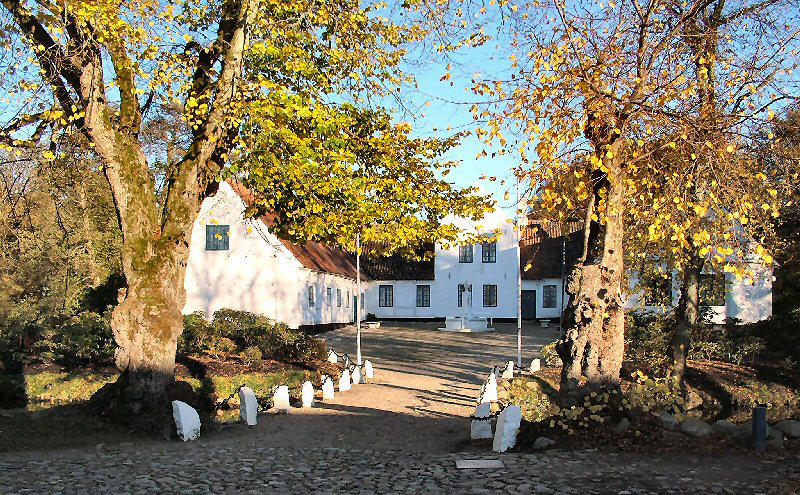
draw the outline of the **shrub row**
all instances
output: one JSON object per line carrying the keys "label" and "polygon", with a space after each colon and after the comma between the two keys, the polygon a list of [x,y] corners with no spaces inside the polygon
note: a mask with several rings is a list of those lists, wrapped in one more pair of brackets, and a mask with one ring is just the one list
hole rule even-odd
{"label": "shrub row", "polygon": [[[218,357],[228,354],[238,354],[248,363],[265,359],[296,361],[305,362],[309,360],[324,357],[326,350],[324,342],[313,338],[300,331],[289,329],[285,323],[271,321],[265,317],[246,312],[223,309],[214,314],[213,320],[209,321],[200,313],[184,316],[184,330],[178,342],[178,352],[182,354],[206,353]],[[100,314],[90,312],[81,312],[72,316],[54,317],[46,321],[0,325],[0,373],[18,373],[22,362],[29,361],[51,362],[66,366],[101,365],[112,364],[114,355],[114,345],[110,324],[110,313]]]}

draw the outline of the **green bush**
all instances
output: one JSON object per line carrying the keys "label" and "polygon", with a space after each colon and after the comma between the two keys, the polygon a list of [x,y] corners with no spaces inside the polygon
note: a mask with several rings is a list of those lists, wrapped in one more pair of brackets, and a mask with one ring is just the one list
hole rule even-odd
{"label": "green bush", "polygon": [[222,309],[215,312],[212,321],[208,321],[203,313],[194,313],[184,317],[184,331],[179,341],[178,349],[181,354],[205,353],[216,355],[224,353],[239,353],[244,360],[249,363],[263,359],[302,361],[325,358],[326,350],[325,343],[298,330],[291,330],[285,323],[273,321],[263,316],[241,311]]}
{"label": "green bush", "polygon": [[668,363],[669,345],[672,335],[672,328],[675,322],[672,318],[634,311],[627,311],[626,316],[625,338],[626,354],[626,359],[635,363],[639,367],[650,373],[659,374],[664,371]]}
{"label": "green bush", "polygon": [[44,360],[51,361],[66,365],[103,364],[112,362],[114,355],[114,343],[108,318],[91,312],[81,312],[52,327],[40,332],[39,338],[34,347],[35,354]]}

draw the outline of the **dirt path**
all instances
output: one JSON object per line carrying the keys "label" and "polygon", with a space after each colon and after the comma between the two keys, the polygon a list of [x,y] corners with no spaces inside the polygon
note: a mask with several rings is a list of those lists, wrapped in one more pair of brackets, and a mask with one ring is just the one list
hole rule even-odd
{"label": "dirt path", "polygon": [[[335,399],[317,403],[312,409],[295,409],[289,415],[272,415],[253,430],[253,442],[283,447],[311,446],[441,453],[463,450],[469,439],[469,418],[482,383],[492,366],[516,358],[516,329],[514,325],[499,325],[496,332],[471,334],[435,331],[436,324],[415,324],[362,330],[362,358],[371,360],[376,370],[375,379],[344,393],[337,392]],[[523,351],[524,363],[539,355],[537,350],[557,337],[553,328],[526,327],[524,331]],[[355,360],[355,329],[349,327],[324,334],[330,348]]]}

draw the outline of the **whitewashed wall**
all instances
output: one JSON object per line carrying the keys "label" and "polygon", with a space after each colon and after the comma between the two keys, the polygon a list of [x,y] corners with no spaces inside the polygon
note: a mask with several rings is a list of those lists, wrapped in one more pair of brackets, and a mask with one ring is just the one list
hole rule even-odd
{"label": "whitewashed wall", "polygon": [[[743,323],[751,323],[769,318],[772,314],[772,285],[773,273],[771,268],[753,264],[752,269],[754,273],[753,284],[749,286],[742,281],[737,281],[731,273],[726,273],[726,294],[724,306],[709,306],[709,322],[720,324],[724,323],[726,318],[737,318]],[[631,277],[629,283],[631,294],[626,303],[626,308],[635,308],[654,313],[664,313],[673,309],[660,306],[650,306],[644,304],[643,293],[637,289],[638,281],[637,277]],[[676,307],[679,299],[679,281],[676,274],[672,276],[672,307]]]}
{"label": "whitewashed wall", "polygon": [[[309,324],[344,323],[352,321],[352,300],[348,306],[344,300],[347,289],[353,296],[355,281],[347,278],[306,269],[261,221],[244,219],[245,203],[227,183],[222,183],[217,194],[205,200],[193,227],[185,281],[187,296],[183,314],[201,311],[210,317],[217,309],[228,308],[262,314],[276,320],[283,321],[293,328]],[[209,251],[205,250],[206,224],[230,225],[229,250]],[[342,307],[337,307],[335,298],[331,307],[327,306],[324,287],[329,287],[340,288],[343,294]],[[308,305],[308,284],[315,287],[315,307]]]}

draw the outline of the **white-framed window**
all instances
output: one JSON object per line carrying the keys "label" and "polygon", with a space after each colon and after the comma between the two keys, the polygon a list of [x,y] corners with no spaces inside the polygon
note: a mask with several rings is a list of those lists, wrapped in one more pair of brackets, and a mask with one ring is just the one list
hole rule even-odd
{"label": "white-framed window", "polygon": [[473,263],[473,247],[471,244],[459,245],[459,263]]}
{"label": "white-framed window", "polygon": [[315,305],[315,293],[314,286],[309,284],[308,289],[308,306],[310,307],[314,307]]}
{"label": "white-framed window", "polygon": [[362,290],[360,298],[360,306],[362,310],[365,309],[365,300],[364,296],[365,294]]}
{"label": "white-framed window", "polygon": [[463,305],[463,295],[465,291],[463,284],[459,284],[457,287],[457,303],[458,307],[462,307]]}
{"label": "white-framed window", "polygon": [[329,307],[332,306],[332,287],[327,287],[326,297],[327,301],[327,304]]}
{"label": "white-framed window", "polygon": [[206,251],[212,251],[229,250],[229,225],[210,225],[206,225]]}
{"label": "white-framed window", "polygon": [[543,308],[555,308],[557,301],[557,286],[553,284],[543,285],[542,299],[542,303]]}
{"label": "white-framed window", "polygon": [[337,307],[341,307],[342,305],[342,296],[341,289],[336,288],[337,303]]}
{"label": "white-framed window", "polygon": [[350,307],[350,292],[349,288],[346,292],[345,307],[348,308]]}
{"label": "white-framed window", "polygon": [[430,307],[430,285],[416,285],[416,307]]}
{"label": "white-framed window", "polygon": [[702,306],[725,306],[726,294],[726,286],[724,273],[702,273],[699,279],[699,304]]}
{"label": "white-framed window", "polygon": [[496,263],[496,242],[491,242],[489,243],[482,243],[482,263]]}
{"label": "white-framed window", "polygon": [[650,306],[670,306],[672,299],[671,277],[665,277],[659,274],[654,275],[643,279],[643,289],[645,305]]}
{"label": "white-framed window", "polygon": [[379,285],[379,307],[393,307],[393,285]]}

